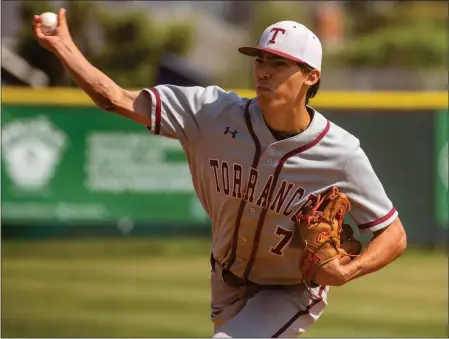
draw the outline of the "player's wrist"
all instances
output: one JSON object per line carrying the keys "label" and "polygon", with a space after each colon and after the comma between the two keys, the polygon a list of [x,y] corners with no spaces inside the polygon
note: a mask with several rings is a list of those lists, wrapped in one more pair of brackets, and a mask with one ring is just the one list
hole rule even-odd
{"label": "player's wrist", "polygon": [[343,276],[343,284],[345,284],[358,277],[363,271],[362,265],[362,261],[358,258],[357,258],[342,266],[344,272],[342,276]]}
{"label": "player's wrist", "polygon": [[62,38],[57,41],[53,44],[53,51],[56,55],[59,58],[64,61],[69,57],[76,51],[76,47],[73,41],[69,37],[67,38]]}

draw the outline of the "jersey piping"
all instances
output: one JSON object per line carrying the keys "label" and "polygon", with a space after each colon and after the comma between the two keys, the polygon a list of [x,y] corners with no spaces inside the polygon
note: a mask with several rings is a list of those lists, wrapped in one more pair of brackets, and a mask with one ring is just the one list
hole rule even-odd
{"label": "jersey piping", "polygon": [[[233,264],[235,262],[238,242],[238,237],[240,225],[243,214],[244,209],[246,205],[246,200],[242,198],[239,208],[234,229],[233,238],[232,244],[231,255],[230,259],[226,265],[227,268],[230,268]],[[250,134],[255,144],[255,153],[253,159],[252,166],[255,170],[257,167],[260,159],[261,149],[261,145],[253,129],[251,119],[249,113],[249,108],[252,100],[249,100],[245,107],[245,120]]]}
{"label": "jersey piping", "polygon": [[[155,105],[155,112],[154,116],[151,117],[151,123],[154,127],[154,131],[153,134],[156,135],[160,135],[161,122],[162,114],[162,105],[160,96],[156,89],[152,88],[149,89],[154,96],[156,100]],[[149,129],[151,132],[151,127]]]}
{"label": "jersey piping", "polygon": [[368,223],[358,225],[359,229],[364,230],[362,229],[367,229],[378,225],[386,221],[392,217],[396,212],[396,208],[394,206],[386,215],[378,219]]}
{"label": "jersey piping", "polygon": [[[327,121],[326,126],[322,132],[311,142],[287,153],[282,157],[277,166],[273,176],[273,181],[271,186],[269,195],[267,200],[268,204],[262,210],[258,221],[252,249],[249,261],[246,267],[243,278],[247,281],[250,274],[255,261],[256,256],[258,249],[262,230],[268,210],[268,206],[270,205],[273,193],[275,189],[279,175],[286,161],[291,157],[302,152],[306,151],[314,146],[323,139],[330,129],[330,123],[331,122]],[[246,110],[245,113],[248,117],[245,121],[250,121],[249,114],[249,110]],[[257,143],[261,144],[259,143],[256,135]],[[250,128],[250,125],[247,126]],[[237,239],[238,242],[238,236]]]}
{"label": "jersey piping", "polygon": [[323,291],[325,290],[326,286],[321,286],[319,290],[318,297],[317,299],[312,299],[311,303],[307,306],[305,310],[301,310],[296,313],[285,325],[274,334],[271,338],[277,338],[285,332],[298,318],[304,315],[306,315],[310,313],[310,309],[319,303],[323,301]]}

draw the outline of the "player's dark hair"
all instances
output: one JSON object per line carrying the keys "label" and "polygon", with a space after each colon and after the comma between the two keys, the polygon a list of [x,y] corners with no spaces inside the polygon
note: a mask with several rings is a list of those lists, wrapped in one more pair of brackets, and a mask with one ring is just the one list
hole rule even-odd
{"label": "player's dark hair", "polygon": [[306,105],[308,105],[309,101],[311,98],[315,97],[319,89],[320,85],[320,79],[318,79],[318,81],[308,89],[308,91],[306,95]]}
{"label": "player's dark hair", "polygon": [[[311,98],[315,97],[318,92],[320,85],[320,79],[321,81],[320,77],[317,82],[308,89],[306,96],[306,100],[305,104],[308,105]],[[298,65],[303,72],[306,73],[310,72],[314,69],[312,67],[307,64],[303,63],[298,63]]]}

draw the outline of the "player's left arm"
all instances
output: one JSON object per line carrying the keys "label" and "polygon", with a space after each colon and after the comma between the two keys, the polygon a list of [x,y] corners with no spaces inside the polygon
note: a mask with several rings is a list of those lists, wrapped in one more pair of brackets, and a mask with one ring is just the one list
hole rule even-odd
{"label": "player's left arm", "polygon": [[360,255],[360,256],[343,266],[344,268],[344,279],[343,283],[346,283],[357,278],[377,271],[386,266],[402,255],[406,248],[407,242],[405,230],[399,218],[396,218],[393,223],[380,230],[374,232],[372,239]]}
{"label": "player's left arm", "polygon": [[362,252],[360,256],[343,266],[343,284],[357,278],[377,271],[386,266],[402,255],[405,250],[407,243],[406,233],[394,205],[387,195],[367,156],[358,143],[355,150],[351,152],[343,170],[343,190],[351,201],[351,209],[350,214],[353,220],[358,224],[359,230],[363,233],[372,233],[372,239]]}

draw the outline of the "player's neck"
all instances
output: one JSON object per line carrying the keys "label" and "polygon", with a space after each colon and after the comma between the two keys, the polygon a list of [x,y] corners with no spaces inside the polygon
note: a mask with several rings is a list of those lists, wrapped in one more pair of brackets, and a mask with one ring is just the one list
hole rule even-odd
{"label": "player's neck", "polygon": [[309,125],[311,121],[311,117],[307,110],[305,104],[297,106],[291,110],[269,109],[263,109],[263,115],[266,123],[270,129],[286,133],[300,133],[306,129]]}

